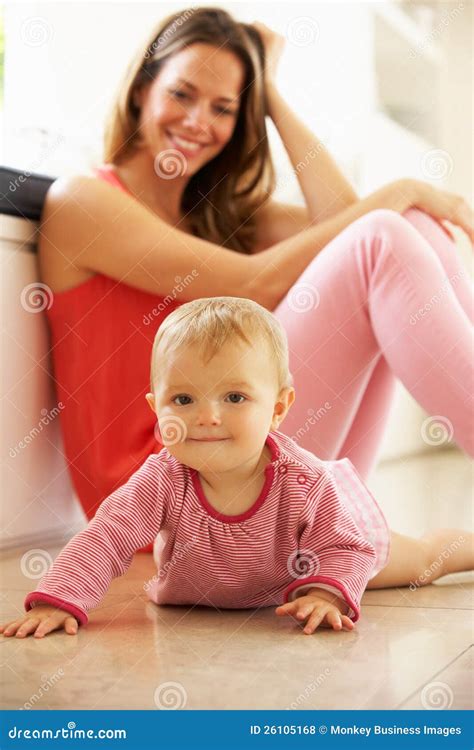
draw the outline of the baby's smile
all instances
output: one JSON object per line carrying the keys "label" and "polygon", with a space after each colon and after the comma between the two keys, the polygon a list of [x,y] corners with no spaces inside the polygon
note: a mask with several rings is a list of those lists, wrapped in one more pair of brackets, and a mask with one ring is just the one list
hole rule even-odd
{"label": "baby's smile", "polygon": [[222,442],[226,440],[229,440],[231,438],[225,438],[209,437],[205,438],[188,438],[189,441],[198,443],[215,442]]}

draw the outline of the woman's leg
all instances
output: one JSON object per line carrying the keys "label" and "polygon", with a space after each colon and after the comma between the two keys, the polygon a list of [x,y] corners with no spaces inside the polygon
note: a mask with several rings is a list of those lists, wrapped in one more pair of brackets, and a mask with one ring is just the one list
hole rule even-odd
{"label": "woman's leg", "polygon": [[[339,455],[349,457],[364,478],[367,479],[376,460],[390,412],[396,380],[385,359],[381,356],[375,368],[348,434]],[[474,298],[470,281],[466,270],[462,265],[456,245],[442,227],[431,216],[416,208],[409,208],[402,215],[422,234],[438,257],[460,304],[470,321],[474,323]]]}
{"label": "woman's leg", "polygon": [[474,569],[474,535],[464,530],[456,529],[440,529],[425,535],[418,539],[391,532],[391,544],[388,564],[368,582],[367,589],[375,589],[402,586],[409,586],[414,589],[431,583],[438,578],[449,573]]}
{"label": "woman's leg", "polygon": [[362,478],[367,480],[376,462],[382,440],[391,410],[396,383],[396,379],[385,358],[380,356],[366,389],[359,407],[343,444],[340,449],[338,457],[348,457],[357,468]]}
{"label": "woman's leg", "polygon": [[467,271],[461,262],[456,244],[441,227],[437,221],[423,211],[413,207],[405,211],[402,216],[409,221],[428,242],[440,261],[452,288],[459,302],[470,322],[474,325],[474,301],[473,288]]}
{"label": "woman's leg", "polygon": [[[280,430],[325,460],[343,456],[350,442],[354,447],[354,463],[363,476],[367,476],[389,408],[393,391],[393,375],[399,377],[410,392],[430,414],[443,416],[452,426],[455,440],[467,452],[474,456],[472,421],[473,329],[468,315],[472,315],[472,291],[456,256],[455,245],[434,220],[417,209],[411,209],[403,216],[391,210],[378,209],[363,216],[347,227],[318,254],[274,312],[288,333],[291,367],[295,381],[296,400]],[[366,412],[359,416],[361,405]]]}

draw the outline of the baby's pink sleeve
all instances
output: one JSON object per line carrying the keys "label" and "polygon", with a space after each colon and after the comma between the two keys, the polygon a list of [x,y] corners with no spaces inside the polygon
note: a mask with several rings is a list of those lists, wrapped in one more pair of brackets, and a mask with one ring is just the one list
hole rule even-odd
{"label": "baby's pink sleeve", "polygon": [[37,589],[26,597],[25,606],[27,611],[37,604],[46,603],[69,611],[83,624],[87,623],[89,610],[97,606],[107,591],[113,578],[123,575],[129,567],[134,553],[154,540],[159,532],[166,512],[174,498],[174,484],[176,480],[168,464],[168,459],[157,453],[149,456],[142,466],[132,475],[128,481],[114,492],[101,504],[94,517],[85,529],[74,536],[60,553],[47,573],[40,581]]}
{"label": "baby's pink sleeve", "polygon": [[[374,546],[362,536],[349,511],[341,500],[335,480],[329,472],[324,472],[309,491],[306,504],[301,515],[299,525],[300,533],[297,558],[292,566],[295,572],[295,579],[284,592],[284,603],[304,594],[303,588],[321,588],[332,592],[345,601],[349,608],[348,615],[355,623],[360,617],[360,600],[369,580],[371,572],[376,562],[376,552]],[[297,577],[298,571],[304,571],[304,575]]]}

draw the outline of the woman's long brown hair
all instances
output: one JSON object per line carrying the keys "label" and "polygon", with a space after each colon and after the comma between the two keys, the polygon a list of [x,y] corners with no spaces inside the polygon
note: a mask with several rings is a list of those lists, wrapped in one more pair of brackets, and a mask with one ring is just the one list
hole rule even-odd
{"label": "woman's long brown hair", "polygon": [[195,42],[205,43],[232,51],[243,64],[245,74],[236,124],[232,137],[221,152],[191,177],[184,191],[181,207],[195,235],[239,252],[249,253],[254,242],[256,225],[253,214],[269,198],[275,187],[275,173],[270,153],[265,120],[266,108],[263,77],[264,51],[260,36],[252,26],[235,21],[225,10],[210,7],[188,9],[168,16],[158,27],[130,64],[107,122],[104,147],[104,162],[118,165],[134,152],[139,142],[139,110],[134,101],[134,94],[141,87],[153,81],[166,61],[179,51]]}

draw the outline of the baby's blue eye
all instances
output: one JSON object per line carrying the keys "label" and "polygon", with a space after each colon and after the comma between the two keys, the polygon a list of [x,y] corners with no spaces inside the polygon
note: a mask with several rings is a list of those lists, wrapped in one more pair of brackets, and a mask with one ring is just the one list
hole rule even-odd
{"label": "baby's blue eye", "polygon": [[[230,395],[229,393],[229,398],[232,396],[237,396],[237,398],[246,400],[245,399],[245,397],[241,394],[235,393],[231,393]],[[243,403],[240,401],[232,401],[232,403]]]}
{"label": "baby's blue eye", "polygon": [[[172,399],[172,402],[175,403],[177,399],[190,399],[190,397],[186,395],[178,395]],[[187,405],[187,402],[186,404],[180,403],[176,404],[179,405]]]}
{"label": "baby's blue eye", "polygon": [[[179,394],[172,398],[172,403],[177,405],[184,406],[188,405],[192,401],[191,397],[190,397],[185,394]],[[241,394],[237,393],[230,393],[227,398],[231,399],[231,403],[235,404],[239,404],[246,400],[246,397]],[[188,399],[184,404],[181,399]],[[234,400],[235,396],[238,400]]]}

